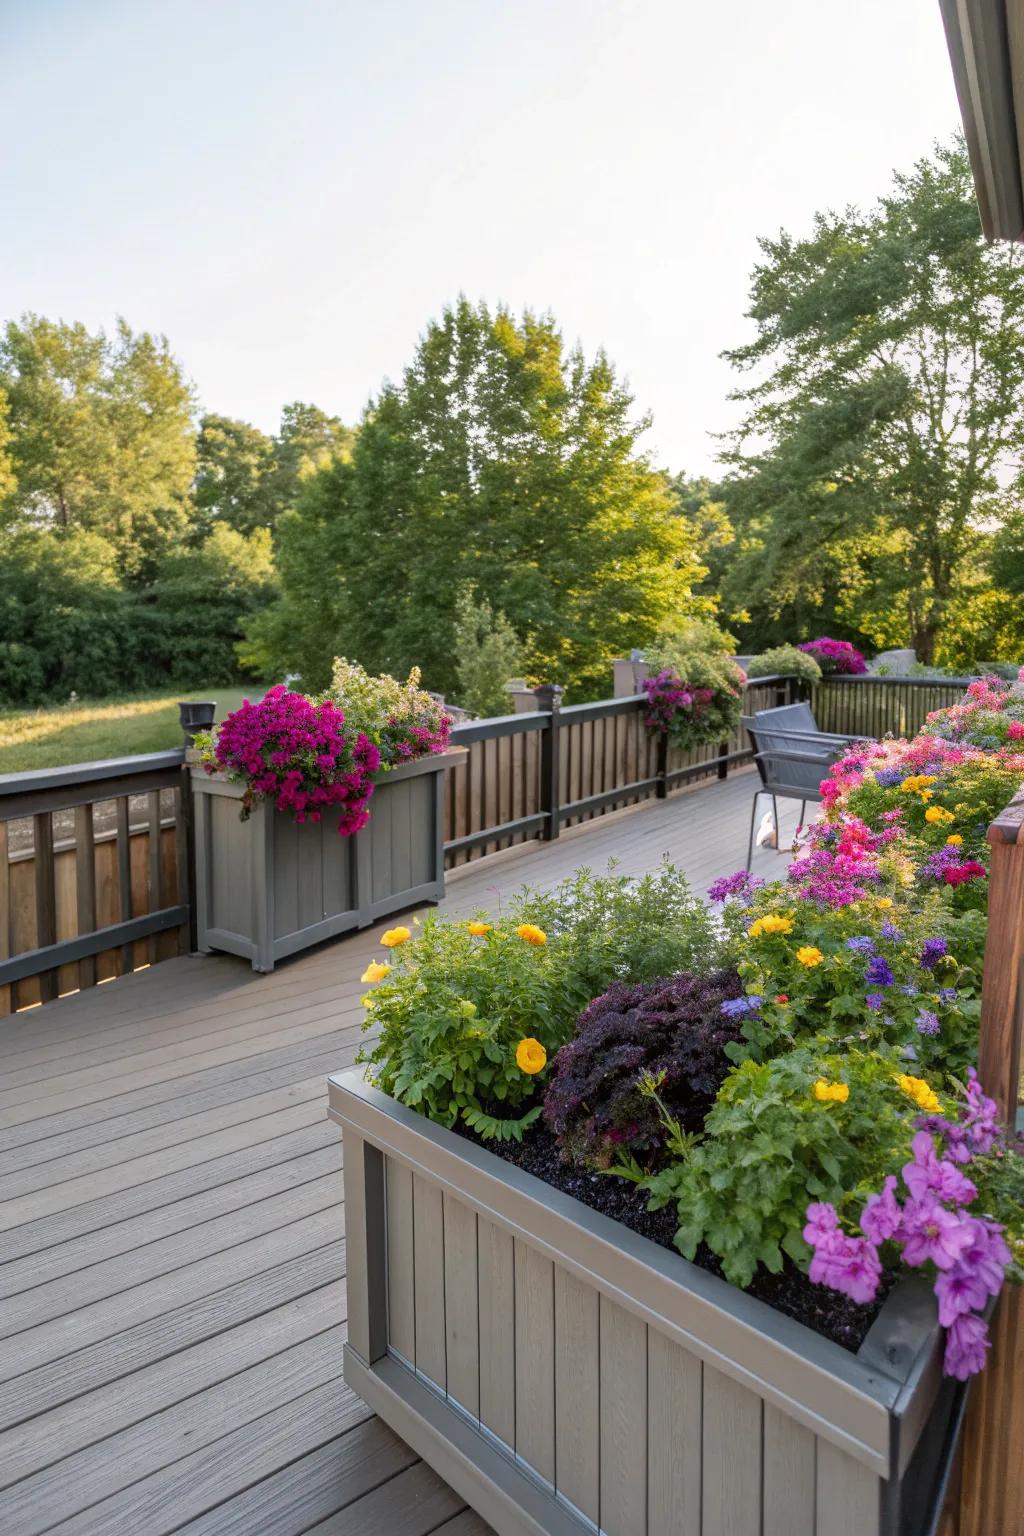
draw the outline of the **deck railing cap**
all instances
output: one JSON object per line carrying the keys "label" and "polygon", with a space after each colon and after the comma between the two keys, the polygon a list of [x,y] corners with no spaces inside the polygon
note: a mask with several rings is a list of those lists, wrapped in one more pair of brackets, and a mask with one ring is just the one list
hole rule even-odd
{"label": "deck railing cap", "polygon": [[180,767],[185,761],[184,747],[165,751],[75,764],[26,772],[0,774],[0,798],[81,784]]}

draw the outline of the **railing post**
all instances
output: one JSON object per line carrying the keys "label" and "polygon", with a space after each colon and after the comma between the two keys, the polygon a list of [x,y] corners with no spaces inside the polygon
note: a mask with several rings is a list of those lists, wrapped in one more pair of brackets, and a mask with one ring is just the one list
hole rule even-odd
{"label": "railing post", "polygon": [[195,734],[211,730],[214,723],[217,703],[211,701],[197,702],[179,702],[179,715],[186,751],[186,760],[181,769],[178,813],[181,824],[177,840],[178,860],[178,900],[187,902],[189,913],[187,939],[188,951],[195,954],[198,944],[195,840],[195,831],[190,763],[187,755],[193,744]]}
{"label": "railing post", "polygon": [[540,810],[547,815],[544,836],[545,840],[553,840],[560,835],[560,758],[559,743],[560,707],[563,690],[560,685],[542,684],[534,690],[539,710],[551,713],[549,721],[542,733],[540,771]]}
{"label": "railing post", "polygon": [[656,772],[657,782],[654,796],[658,799],[667,799],[668,789],[667,781],[669,744],[667,731],[661,731],[658,736],[656,750]]}
{"label": "railing post", "polygon": [[728,772],[728,765],[729,743],[726,739],[720,743],[718,749],[718,757],[719,759],[717,776],[719,780],[723,780],[727,778]]}
{"label": "railing post", "polygon": [[[1007,1448],[1024,1442],[1024,1290],[1008,1285],[998,1301],[992,1323],[991,1349],[987,1365],[972,1385],[965,1431],[959,1536],[987,1536],[1024,1530],[1024,1465],[1019,1454],[1007,1456]],[[1016,1114],[1024,1016],[1024,789],[987,830],[991,851],[988,899],[988,925],[984,964],[979,1049],[979,1077],[986,1092],[995,1100],[1012,1131]]]}

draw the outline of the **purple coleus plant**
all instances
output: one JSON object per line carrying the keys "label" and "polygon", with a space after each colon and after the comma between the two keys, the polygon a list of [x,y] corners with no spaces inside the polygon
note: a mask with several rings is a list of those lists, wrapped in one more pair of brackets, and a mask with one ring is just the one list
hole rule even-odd
{"label": "purple coleus plant", "polygon": [[975,1072],[970,1069],[965,1113],[957,1124],[938,1114],[923,1119],[912,1143],[912,1160],[901,1170],[906,1196],[898,1198],[896,1176],[886,1177],[881,1191],[869,1197],[859,1217],[860,1234],[845,1233],[834,1205],[821,1201],[808,1205],[803,1236],[814,1251],[809,1270],[810,1279],[845,1294],[860,1304],[874,1300],[884,1271],[879,1250],[887,1242],[899,1247],[903,1262],[912,1267],[931,1266],[940,1324],[947,1329],[944,1371],[962,1381],[983,1369],[990,1340],[983,1311],[1000,1290],[1012,1258],[1000,1225],[967,1209],[977,1197],[977,1187],[961,1169],[975,1156],[989,1153],[1001,1136],[995,1103],[983,1093]]}

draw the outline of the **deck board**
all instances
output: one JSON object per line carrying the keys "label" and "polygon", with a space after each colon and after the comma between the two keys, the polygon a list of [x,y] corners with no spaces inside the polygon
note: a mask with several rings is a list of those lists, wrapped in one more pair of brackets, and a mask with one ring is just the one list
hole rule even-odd
{"label": "deck board", "polygon": [[[490,1529],[351,1394],[340,1377],[346,1314],[342,1142],[324,1115],[326,1074],[353,1062],[360,1039],[362,970],[378,949],[379,928],[336,941],[259,977],[234,957],[184,957],[5,1020],[0,1027],[0,1495],[4,1536],[188,1533],[192,1536],[273,1536],[488,1535]],[[601,870],[612,855],[627,875],[650,869],[667,855],[686,870],[696,890],[742,864],[754,778],[748,772],[576,828],[549,845],[528,844],[453,873],[444,908],[458,916],[488,908],[524,883],[546,890],[583,864]],[[764,874],[780,872],[784,861],[766,850],[754,864]]]}

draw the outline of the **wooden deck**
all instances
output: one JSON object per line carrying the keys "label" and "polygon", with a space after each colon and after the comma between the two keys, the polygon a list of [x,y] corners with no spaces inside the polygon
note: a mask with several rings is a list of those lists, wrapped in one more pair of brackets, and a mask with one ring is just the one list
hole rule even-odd
{"label": "wooden deck", "polygon": [[[332,943],[261,978],[230,957],[184,958],[3,1021],[0,1032],[0,1528],[5,1536],[45,1532],[153,1536],[185,1530],[191,1536],[399,1536],[486,1536],[487,1526],[346,1388],[340,1376],[346,1312],[341,1137],[325,1117],[325,1076],[353,1062],[360,1038],[360,974],[378,946],[375,930]],[[450,878],[446,910],[466,914],[524,883],[549,886],[583,863],[599,869],[614,855],[627,873],[652,868],[666,853],[687,870],[696,890],[743,863],[754,777],[744,774],[594,822],[550,844],[534,845],[462,869]],[[754,867],[777,874],[783,859],[761,851]]]}

